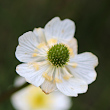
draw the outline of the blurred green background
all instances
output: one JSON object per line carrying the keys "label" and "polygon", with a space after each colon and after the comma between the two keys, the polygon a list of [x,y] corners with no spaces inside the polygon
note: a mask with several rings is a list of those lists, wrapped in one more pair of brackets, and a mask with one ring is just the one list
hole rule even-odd
{"label": "blurred green background", "polygon": [[[74,21],[75,21],[76,26],[76,30],[75,37],[77,38],[79,46],[79,53],[87,51],[89,51],[93,53],[98,56],[99,60],[99,64],[96,70],[98,74],[97,80],[89,86],[88,92],[86,94],[82,94],[80,95],[76,98],[72,98],[73,104],[71,110],[110,110],[110,66],[109,68],[110,62],[110,45],[109,47],[110,41],[110,0],[0,0],[0,54],[0,95],[3,91],[7,91],[12,88],[15,77],[18,76],[15,71],[15,67],[20,63],[15,57],[15,51],[16,47],[18,44],[18,37],[24,33],[30,30],[32,30],[36,27],[44,27],[47,22],[52,18],[56,16],[58,16],[62,19],[68,18]],[[1,103],[0,104],[0,110],[14,110],[10,102],[10,99],[9,99]]]}

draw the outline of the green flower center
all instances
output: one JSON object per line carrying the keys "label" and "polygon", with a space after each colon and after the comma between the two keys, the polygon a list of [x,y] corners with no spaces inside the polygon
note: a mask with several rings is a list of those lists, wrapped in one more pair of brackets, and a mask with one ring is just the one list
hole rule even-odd
{"label": "green flower center", "polygon": [[52,46],[47,53],[48,55],[48,59],[54,66],[61,67],[66,64],[67,61],[68,63],[69,59],[69,53],[70,55],[69,50],[64,44],[57,44],[53,46]]}

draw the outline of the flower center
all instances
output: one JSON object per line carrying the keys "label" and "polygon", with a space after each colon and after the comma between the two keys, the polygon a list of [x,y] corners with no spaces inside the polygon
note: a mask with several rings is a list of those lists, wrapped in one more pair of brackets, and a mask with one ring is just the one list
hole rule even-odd
{"label": "flower center", "polygon": [[49,55],[47,56],[49,61],[55,66],[59,67],[60,66],[61,67],[65,64],[67,64],[65,63],[69,61],[69,53],[70,55],[69,50],[64,44],[58,43],[60,44],[57,44],[51,47],[47,53]]}

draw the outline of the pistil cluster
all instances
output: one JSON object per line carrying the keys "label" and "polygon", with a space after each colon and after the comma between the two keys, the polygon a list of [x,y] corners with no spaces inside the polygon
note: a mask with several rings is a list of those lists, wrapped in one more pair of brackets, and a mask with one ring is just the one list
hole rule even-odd
{"label": "pistil cluster", "polygon": [[51,47],[48,52],[47,54],[49,55],[47,56],[49,61],[55,66],[60,67],[61,67],[66,64],[67,61],[68,63],[69,59],[69,53],[70,55],[69,51],[68,46],[67,48],[64,44],[58,43],[60,44],[57,44]]}

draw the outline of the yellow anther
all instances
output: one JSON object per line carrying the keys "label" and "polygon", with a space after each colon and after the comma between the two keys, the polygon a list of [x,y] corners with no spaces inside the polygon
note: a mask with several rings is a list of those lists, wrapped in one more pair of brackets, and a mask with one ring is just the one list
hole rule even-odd
{"label": "yellow anther", "polygon": [[76,68],[78,64],[77,63],[73,63],[72,65],[75,69]]}
{"label": "yellow anther", "polygon": [[32,56],[32,57],[36,57],[37,55],[37,53],[33,53]]}
{"label": "yellow anther", "polygon": [[67,80],[71,78],[73,76],[71,75],[65,75],[64,77],[63,75],[63,79]]}
{"label": "yellow anther", "polygon": [[34,68],[36,69],[34,70],[39,70],[39,65],[35,62],[33,63],[32,63]]}
{"label": "yellow anther", "polygon": [[36,49],[33,51],[37,52],[39,50]]}
{"label": "yellow anther", "polygon": [[74,57],[73,49],[71,48],[69,48],[70,55],[73,57]]}
{"label": "yellow anther", "polygon": [[41,43],[36,47],[40,49],[41,48],[45,46],[46,45],[43,41],[43,43]]}
{"label": "yellow anther", "polygon": [[67,80],[71,78],[72,76],[73,78],[73,75],[69,73],[67,69],[65,68],[63,68],[63,74],[64,72],[63,79]]}
{"label": "yellow anther", "polygon": [[48,80],[48,81],[52,81],[53,78],[50,76],[49,76],[45,71],[42,76]]}
{"label": "yellow anther", "polygon": [[62,83],[62,80],[61,80],[57,78],[55,78],[54,82],[61,83]]}
{"label": "yellow anther", "polygon": [[75,68],[79,65],[76,63],[66,63],[69,65]]}
{"label": "yellow anther", "polygon": [[48,42],[48,44],[52,43],[50,44],[56,44],[57,42],[57,40],[55,39],[50,39]]}

